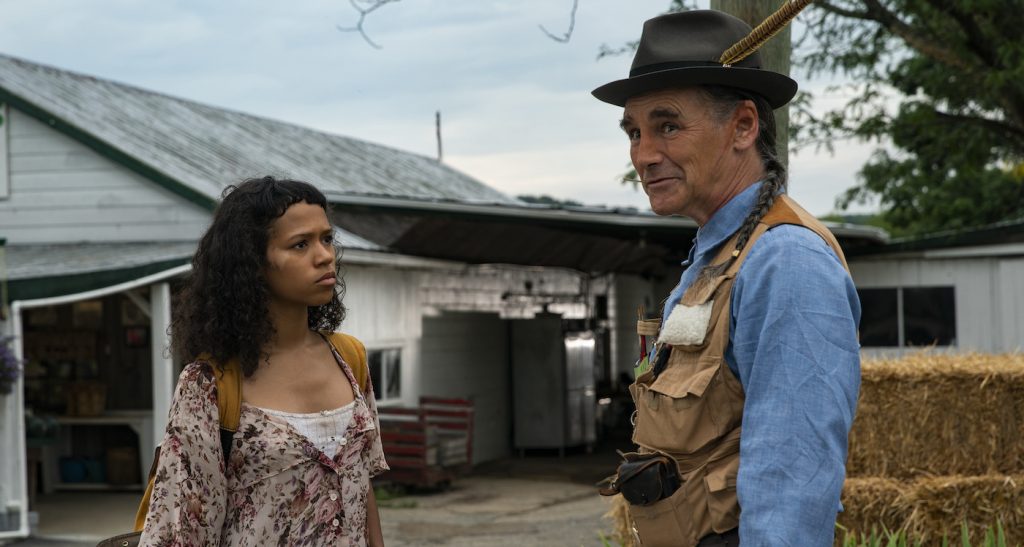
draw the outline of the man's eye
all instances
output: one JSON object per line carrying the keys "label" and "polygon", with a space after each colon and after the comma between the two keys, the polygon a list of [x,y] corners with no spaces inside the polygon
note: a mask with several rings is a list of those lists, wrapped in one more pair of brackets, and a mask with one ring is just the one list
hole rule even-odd
{"label": "man's eye", "polygon": [[629,139],[629,140],[634,141],[639,140],[640,136],[640,131],[637,129],[631,129],[626,132]]}
{"label": "man's eye", "polygon": [[665,133],[671,133],[679,129],[679,128],[676,124],[670,123],[666,123],[662,125],[662,132]]}

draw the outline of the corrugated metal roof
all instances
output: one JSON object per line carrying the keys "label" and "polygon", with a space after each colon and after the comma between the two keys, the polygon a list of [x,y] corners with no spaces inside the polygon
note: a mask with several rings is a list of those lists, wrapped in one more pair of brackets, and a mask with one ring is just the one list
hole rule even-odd
{"label": "corrugated metal roof", "polygon": [[5,260],[8,279],[12,281],[45,277],[57,277],[144,266],[156,263],[190,258],[195,250],[196,242],[180,242],[116,243],[37,245],[12,245],[5,247]]}
{"label": "corrugated metal roof", "polygon": [[[194,240],[173,242],[56,244],[52,245],[12,245],[4,247],[7,279],[13,281],[26,279],[58,277],[132,268],[170,261],[191,259],[197,244]],[[382,251],[382,247],[335,226],[335,236],[345,249],[356,249],[370,251]]]}
{"label": "corrugated metal roof", "polygon": [[331,193],[454,200],[481,203],[519,203],[514,199],[434,159],[380,145],[199,103],[0,54],[0,88],[208,198],[217,199],[225,186],[246,177],[269,174],[308,181]]}

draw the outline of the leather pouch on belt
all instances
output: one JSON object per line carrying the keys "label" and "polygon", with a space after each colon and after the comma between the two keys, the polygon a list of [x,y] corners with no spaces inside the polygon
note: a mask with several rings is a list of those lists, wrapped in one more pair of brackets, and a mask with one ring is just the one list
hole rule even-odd
{"label": "leather pouch on belt", "polygon": [[625,461],[618,466],[617,474],[611,482],[610,487],[601,489],[600,495],[613,495],[620,492],[630,504],[644,506],[669,497],[678,489],[682,482],[675,461],[666,455],[657,453],[647,454],[630,453],[624,455]]}

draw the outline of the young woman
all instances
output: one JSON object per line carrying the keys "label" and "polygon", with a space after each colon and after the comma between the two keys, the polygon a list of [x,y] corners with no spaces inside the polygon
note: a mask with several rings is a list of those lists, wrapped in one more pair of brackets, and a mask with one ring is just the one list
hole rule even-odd
{"label": "young woman", "polygon": [[[380,523],[370,478],[387,469],[381,445],[372,387],[360,388],[350,364],[345,362],[328,338],[346,316],[342,300],[345,288],[338,274],[336,246],[324,195],[308,183],[263,177],[229,188],[193,258],[193,269],[173,307],[172,343],[175,353],[190,362],[180,376],[169,417],[142,537],[141,545],[366,545],[383,546]],[[226,465],[220,437],[215,375],[220,364],[233,361],[241,367],[242,399],[238,430],[233,436]]]}

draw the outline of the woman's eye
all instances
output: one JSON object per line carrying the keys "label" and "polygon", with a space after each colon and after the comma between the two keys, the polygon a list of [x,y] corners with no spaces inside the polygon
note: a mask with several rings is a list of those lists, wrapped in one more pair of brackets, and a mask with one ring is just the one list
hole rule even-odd
{"label": "woman's eye", "polygon": [[306,248],[307,244],[308,243],[304,240],[303,240],[296,243],[291,247],[297,249],[302,249]]}
{"label": "woman's eye", "polygon": [[334,241],[334,240],[333,236],[325,236],[323,239],[324,244],[331,245],[333,245]]}

